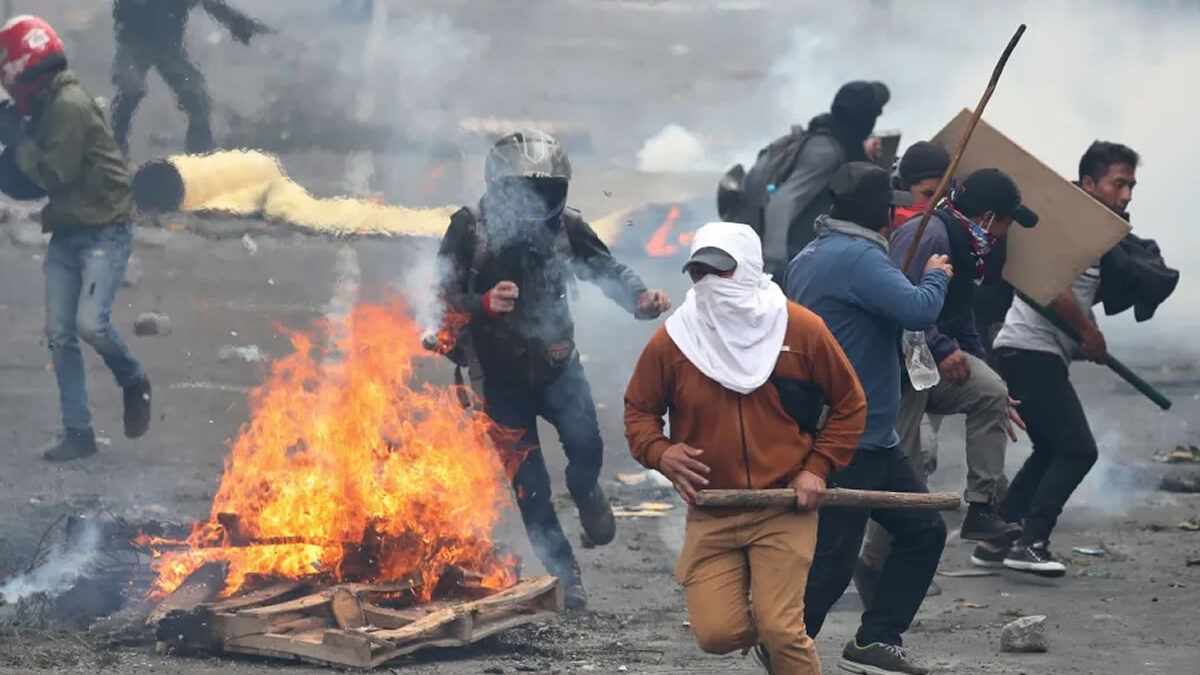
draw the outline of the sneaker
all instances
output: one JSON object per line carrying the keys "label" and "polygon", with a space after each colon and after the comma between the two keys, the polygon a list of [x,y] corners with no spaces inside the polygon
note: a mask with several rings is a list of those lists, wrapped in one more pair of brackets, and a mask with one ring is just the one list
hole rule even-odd
{"label": "sneaker", "polygon": [[582,575],[577,561],[573,561],[569,578],[559,577],[560,581],[563,585],[565,609],[569,611],[582,611],[586,609],[588,602],[588,597],[581,579]]}
{"label": "sneaker", "polygon": [[1012,546],[1020,536],[1015,533],[1014,534],[990,541],[985,541],[978,543],[973,552],[970,560],[973,565],[984,568],[999,568],[1003,567],[1004,560]]}
{"label": "sneaker", "polygon": [[615,536],[616,524],[611,505],[601,488],[597,483],[586,497],[577,502],[581,523],[588,542],[595,546],[603,546],[611,542]]}
{"label": "sneaker", "polygon": [[1049,578],[1056,578],[1064,576],[1066,571],[1066,566],[1054,557],[1048,548],[1048,541],[1036,541],[1031,543],[1021,542],[1014,544],[1005,557],[1002,564],[1005,568]]}
{"label": "sneaker", "polygon": [[43,452],[43,459],[52,462],[65,462],[85,458],[98,452],[93,431],[89,429],[84,431],[74,430],[66,430],[61,440],[53,447]]}
{"label": "sneaker", "polygon": [[149,427],[151,420],[151,386],[148,378],[144,377],[138,382],[123,389],[124,408],[124,433],[127,438],[137,438],[145,434]]}
{"label": "sneaker", "polygon": [[970,503],[966,517],[963,522],[960,535],[963,540],[986,541],[996,540],[1020,531],[1020,526],[1014,523],[1009,523],[999,516],[991,504],[983,503]]}
{"label": "sneaker", "polygon": [[844,649],[842,657],[837,667],[844,672],[862,675],[927,675],[931,672],[929,668],[918,665],[915,657],[901,646],[879,643],[873,643],[861,648],[855,640],[851,640]]}

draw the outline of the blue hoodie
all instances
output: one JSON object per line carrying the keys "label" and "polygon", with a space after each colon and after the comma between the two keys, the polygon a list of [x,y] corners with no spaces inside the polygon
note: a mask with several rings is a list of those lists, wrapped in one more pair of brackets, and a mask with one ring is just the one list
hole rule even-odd
{"label": "blue hoodie", "polygon": [[888,257],[886,240],[878,233],[849,222],[822,215],[817,219],[815,230],[819,235],[788,264],[784,287],[788,297],[821,317],[834,335],[854,367],[866,394],[868,410],[866,427],[859,448],[870,450],[894,448],[899,441],[895,428],[901,393],[900,337],[902,329],[922,331],[935,322],[941,310],[949,280],[942,270],[925,273],[920,285],[914,286]]}

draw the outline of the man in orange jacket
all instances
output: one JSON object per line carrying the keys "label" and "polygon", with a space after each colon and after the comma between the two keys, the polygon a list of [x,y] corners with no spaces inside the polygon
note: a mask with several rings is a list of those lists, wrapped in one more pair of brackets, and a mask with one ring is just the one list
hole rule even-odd
{"label": "man in orange jacket", "polygon": [[[866,424],[866,399],[854,370],[832,334],[814,314],[789,301],[763,271],[760,240],[748,225],[712,222],[697,231],[686,267],[694,283],[683,305],[650,340],[639,359],[625,395],[626,435],[635,460],[664,474],[690,505],[698,489],[795,488],[798,507],[743,511],[689,507],[684,545],[674,573],[685,587],[691,625],[702,650],[718,654],[754,647],[759,658],[780,673],[818,675],[821,671],[816,649],[804,626],[804,592],[815,549],[819,495],[828,475],[848,464]],[[664,434],[664,416],[670,416],[670,436]],[[818,423],[826,406],[825,424]]]}

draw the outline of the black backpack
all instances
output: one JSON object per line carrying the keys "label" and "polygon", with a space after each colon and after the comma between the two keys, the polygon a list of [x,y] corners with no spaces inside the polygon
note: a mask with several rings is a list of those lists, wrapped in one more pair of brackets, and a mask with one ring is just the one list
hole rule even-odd
{"label": "black backpack", "polygon": [[748,174],[740,163],[730,168],[719,181],[717,193],[717,211],[723,221],[748,224],[761,237],[765,230],[765,209],[776,186],[782,184],[794,171],[798,157],[807,141],[814,133],[826,133],[822,130],[806,131],[801,125],[794,125],[789,133],[776,139],[760,151],[753,167]]}

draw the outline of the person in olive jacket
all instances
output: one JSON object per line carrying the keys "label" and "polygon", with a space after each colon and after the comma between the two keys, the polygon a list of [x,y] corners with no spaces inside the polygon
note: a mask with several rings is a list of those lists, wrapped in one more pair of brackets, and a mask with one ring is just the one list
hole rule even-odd
{"label": "person in olive jacket", "polygon": [[129,170],[99,107],[68,68],[62,42],[46,22],[34,16],[17,16],[0,28],[0,79],[12,102],[0,115],[0,141],[6,146],[0,157],[0,190],[17,199],[48,199],[41,220],[44,231],[52,233],[45,259],[46,334],[59,389],[64,433],[61,440],[43,455],[47,461],[66,461],[93,455],[97,449],[91,424],[80,338],[97,350],[123,390],[125,436],[136,439],[148,430],[151,411],[151,388],[143,368],[110,321],[111,307],[123,279],[132,244],[131,180]]}

